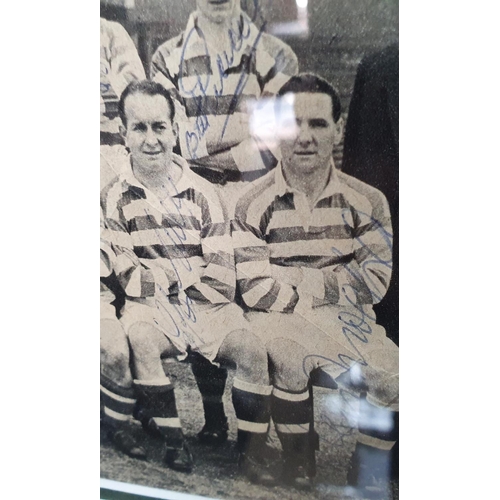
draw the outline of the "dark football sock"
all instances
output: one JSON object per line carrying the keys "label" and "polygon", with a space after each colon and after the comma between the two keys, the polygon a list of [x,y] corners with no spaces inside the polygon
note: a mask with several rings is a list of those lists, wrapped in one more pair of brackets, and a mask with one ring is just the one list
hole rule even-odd
{"label": "dark football sock", "polygon": [[227,420],[224,409],[222,398],[224,393],[227,376],[227,370],[216,366],[204,358],[200,357],[195,357],[191,364],[193,374],[202,397],[205,419],[208,428],[213,429],[227,428]]}
{"label": "dark football sock", "polygon": [[238,423],[238,434],[237,443],[238,451],[249,456],[258,456],[265,451],[267,434],[269,429],[270,415],[270,395],[272,390],[272,386],[261,385],[249,383],[235,378],[232,390],[232,399]]}
{"label": "dark football sock", "polygon": [[282,446],[285,462],[285,466],[293,469],[303,466],[310,477],[315,476],[315,451],[317,447],[316,434],[311,432],[311,425],[313,417],[313,401],[308,388],[300,392],[292,392],[274,387],[271,400],[272,417]]}
{"label": "dark football sock", "polygon": [[116,384],[113,381],[101,374],[100,379],[101,418],[103,423],[112,429],[117,429],[122,427],[130,422],[136,402],[134,387],[123,387]]}
{"label": "dark football sock", "polygon": [[155,430],[165,437],[168,448],[182,448],[184,440],[182,429],[176,406],[174,388],[169,379],[165,379],[154,383],[151,381],[134,380],[138,398],[143,412],[149,420],[149,425]]}

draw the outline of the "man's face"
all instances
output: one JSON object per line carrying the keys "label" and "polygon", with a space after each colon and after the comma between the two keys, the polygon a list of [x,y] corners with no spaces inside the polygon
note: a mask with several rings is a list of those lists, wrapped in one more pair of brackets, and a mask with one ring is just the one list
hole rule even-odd
{"label": "man's face", "polygon": [[197,8],[206,18],[215,23],[222,23],[236,16],[239,11],[239,4],[240,0],[197,0]]}
{"label": "man's face", "polygon": [[340,118],[336,124],[333,119],[332,100],[328,94],[308,93],[298,93],[284,96],[281,107],[279,130],[283,166],[297,173],[307,174],[328,167],[334,146],[340,143],[342,135],[342,123]]}
{"label": "man's face", "polygon": [[134,164],[144,168],[155,169],[169,164],[172,158],[172,150],[177,140],[177,127],[172,125],[170,118],[170,107],[164,96],[156,95],[132,94],[125,99],[125,113],[127,121],[127,129],[122,131],[126,144],[130,151]]}

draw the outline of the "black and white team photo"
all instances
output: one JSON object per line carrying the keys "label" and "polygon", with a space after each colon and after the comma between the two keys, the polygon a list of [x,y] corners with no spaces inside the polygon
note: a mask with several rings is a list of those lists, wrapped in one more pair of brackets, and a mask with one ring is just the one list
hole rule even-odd
{"label": "black and white team photo", "polygon": [[178,498],[251,499],[399,499],[399,206],[399,109],[398,0],[101,0],[100,43],[100,422],[101,492],[133,484]]}

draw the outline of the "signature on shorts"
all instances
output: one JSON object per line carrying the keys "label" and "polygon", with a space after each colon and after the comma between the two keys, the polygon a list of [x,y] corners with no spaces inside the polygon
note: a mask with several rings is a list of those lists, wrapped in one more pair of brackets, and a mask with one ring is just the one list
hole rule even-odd
{"label": "signature on shorts", "polygon": [[[304,358],[303,368],[305,374],[307,362],[310,358],[327,361],[346,370],[356,363],[362,366],[367,366],[366,361],[359,349],[360,345],[368,343],[373,332],[372,326],[376,321],[375,315],[368,312],[363,304],[359,304],[351,298],[356,296],[356,289],[351,285],[346,284],[342,288],[341,292],[348,303],[345,310],[340,311],[337,318],[342,324],[342,332],[352,349],[351,353],[338,353],[336,360],[320,355],[309,355]],[[359,270],[353,267],[346,266],[345,268],[356,280],[365,282],[369,286],[373,299],[373,303],[377,303],[383,298],[385,291],[380,290],[380,282],[376,282],[368,271],[369,266],[374,264],[392,271],[392,258],[385,259],[370,249],[369,241],[366,241],[366,235],[355,236],[355,240],[369,254],[369,258],[364,259]],[[389,251],[389,255],[392,255],[393,241],[393,235],[382,223],[368,214],[362,212],[358,212],[361,216],[366,218],[372,226]],[[348,210],[343,213],[344,223],[349,226]],[[333,253],[340,256],[344,255],[337,248],[332,247]],[[374,234],[372,231],[364,234]]]}

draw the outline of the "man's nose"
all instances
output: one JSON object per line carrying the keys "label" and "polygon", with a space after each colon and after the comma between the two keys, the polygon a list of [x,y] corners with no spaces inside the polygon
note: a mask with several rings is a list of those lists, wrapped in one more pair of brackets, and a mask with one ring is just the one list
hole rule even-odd
{"label": "man's nose", "polygon": [[297,139],[299,143],[304,143],[308,144],[308,143],[312,142],[313,138],[310,128],[307,124],[301,124],[299,128],[298,135]]}
{"label": "man's nose", "polygon": [[146,135],[145,140],[146,144],[151,145],[153,146],[157,144],[157,139],[156,135],[152,129],[153,128],[148,128],[146,132]]}

